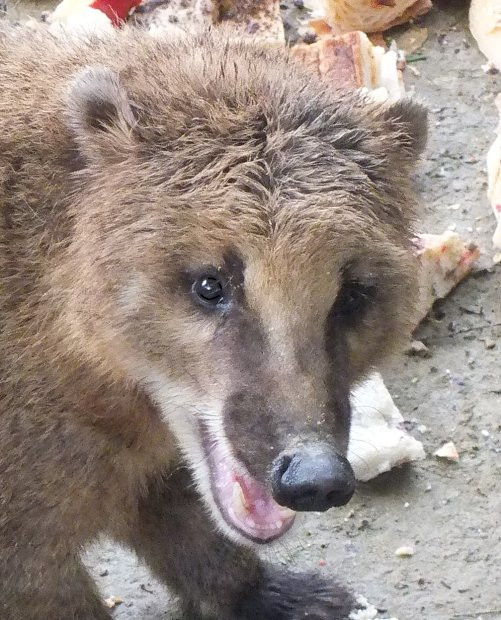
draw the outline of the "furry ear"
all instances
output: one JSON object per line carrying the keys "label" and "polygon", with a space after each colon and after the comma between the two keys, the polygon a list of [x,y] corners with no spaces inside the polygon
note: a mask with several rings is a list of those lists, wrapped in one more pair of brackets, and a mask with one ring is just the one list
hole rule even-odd
{"label": "furry ear", "polygon": [[93,160],[99,157],[116,157],[120,152],[120,145],[125,146],[131,142],[131,133],[135,123],[135,119],[127,93],[120,81],[119,77],[109,68],[96,66],[98,67],[88,67],[79,72],[69,85],[66,103],[69,125],[75,137],[81,152],[86,159]]}
{"label": "furry ear", "polygon": [[385,108],[383,114],[383,119],[389,124],[390,128],[395,135],[399,145],[409,157],[415,160],[422,154],[427,144],[428,130],[428,112],[425,106],[417,102],[410,99],[403,99]]}

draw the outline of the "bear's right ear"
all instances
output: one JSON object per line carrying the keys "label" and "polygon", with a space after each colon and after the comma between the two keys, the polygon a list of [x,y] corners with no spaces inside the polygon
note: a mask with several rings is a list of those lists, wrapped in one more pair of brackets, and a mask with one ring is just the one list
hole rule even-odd
{"label": "bear's right ear", "polygon": [[109,68],[96,66],[83,69],[70,83],[66,100],[69,125],[74,135],[81,154],[89,161],[106,158],[115,159],[131,145],[132,139],[132,130],[136,122],[127,93],[118,76]]}
{"label": "bear's right ear", "polygon": [[410,158],[411,162],[415,162],[418,157],[422,154],[426,147],[428,136],[428,111],[426,107],[420,103],[409,98],[404,98],[392,104],[388,107],[384,108],[383,117],[396,137],[397,146],[405,153],[400,152],[398,156],[400,157],[404,154]]}

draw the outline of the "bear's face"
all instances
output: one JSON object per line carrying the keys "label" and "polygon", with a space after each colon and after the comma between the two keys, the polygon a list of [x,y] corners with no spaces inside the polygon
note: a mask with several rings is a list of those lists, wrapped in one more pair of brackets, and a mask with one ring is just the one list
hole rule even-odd
{"label": "bear's face", "polygon": [[[193,92],[175,112],[168,92],[164,100],[136,92],[133,101],[115,74],[104,68],[87,69],[70,87],[69,117],[84,164],[75,205],[76,234],[70,250],[74,268],[74,313],[86,338],[106,364],[144,389],[175,437],[217,524],[232,538],[261,543],[276,539],[292,525],[294,510],[321,510],[347,502],[353,492],[353,475],[345,459],[350,427],[349,393],[355,383],[387,354],[411,327],[417,268],[410,241],[411,200],[406,177],[424,142],[417,129],[426,123],[420,107],[406,103],[383,109],[354,98],[333,102],[286,61],[233,49],[245,77],[250,59],[256,64],[254,80],[239,76],[227,49],[220,46],[207,62],[207,73],[221,71],[219,94],[210,94],[192,84]],[[292,86],[269,89],[272,71],[297,81]]]}

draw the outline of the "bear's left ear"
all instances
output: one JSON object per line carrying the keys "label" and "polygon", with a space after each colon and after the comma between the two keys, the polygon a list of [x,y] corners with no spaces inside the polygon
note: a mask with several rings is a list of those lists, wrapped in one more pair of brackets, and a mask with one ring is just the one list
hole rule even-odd
{"label": "bear's left ear", "polygon": [[115,158],[120,157],[120,153],[132,143],[132,131],[136,122],[131,106],[128,95],[119,78],[110,68],[96,66],[83,69],[70,83],[66,101],[68,121],[82,155],[89,161],[105,158]]}
{"label": "bear's left ear", "polygon": [[383,109],[383,118],[386,122],[389,130],[394,136],[397,155],[402,154],[415,162],[423,152],[427,144],[428,132],[428,112],[426,107],[416,101],[409,99],[403,99]]}

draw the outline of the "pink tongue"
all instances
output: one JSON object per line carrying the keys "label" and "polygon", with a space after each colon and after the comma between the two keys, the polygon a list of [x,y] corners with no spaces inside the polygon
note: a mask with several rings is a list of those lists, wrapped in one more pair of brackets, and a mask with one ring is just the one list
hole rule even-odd
{"label": "pink tongue", "polygon": [[210,456],[213,471],[214,493],[223,515],[230,525],[248,537],[258,542],[268,542],[280,536],[291,527],[294,520],[294,513],[276,503],[267,487],[253,478],[241,465],[223,453],[216,444]]}
{"label": "pink tongue", "polygon": [[235,479],[241,486],[243,494],[248,505],[249,512],[256,522],[265,526],[282,518],[279,511],[281,507],[276,503],[271,495],[263,485],[245,476],[236,475]]}

